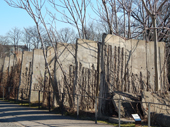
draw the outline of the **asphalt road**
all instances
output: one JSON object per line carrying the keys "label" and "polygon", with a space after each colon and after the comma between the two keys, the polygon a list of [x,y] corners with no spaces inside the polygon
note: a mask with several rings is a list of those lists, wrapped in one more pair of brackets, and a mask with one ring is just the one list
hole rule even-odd
{"label": "asphalt road", "polygon": [[31,108],[24,107],[16,104],[12,104],[8,102],[5,102],[0,100],[0,127],[114,127],[111,125],[109,125],[102,123],[95,124],[94,121],[82,120],[77,120],[73,118],[65,116],[61,116],[60,114],[54,114],[47,112],[49,111],[44,111]]}
{"label": "asphalt road", "polygon": [[0,127],[21,127],[19,124],[12,122],[0,122]]}

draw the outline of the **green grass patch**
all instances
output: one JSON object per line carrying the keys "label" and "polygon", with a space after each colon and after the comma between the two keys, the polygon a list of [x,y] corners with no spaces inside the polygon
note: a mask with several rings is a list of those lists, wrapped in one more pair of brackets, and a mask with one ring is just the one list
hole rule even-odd
{"label": "green grass patch", "polygon": [[[17,101],[14,99],[8,99],[10,100],[6,99],[3,100],[3,98],[0,98],[0,100],[12,103],[17,104],[23,106],[29,107],[33,108],[38,109],[39,107],[38,103],[30,103],[27,101],[23,101],[17,100]],[[40,109],[47,109],[45,108],[40,105]]]}

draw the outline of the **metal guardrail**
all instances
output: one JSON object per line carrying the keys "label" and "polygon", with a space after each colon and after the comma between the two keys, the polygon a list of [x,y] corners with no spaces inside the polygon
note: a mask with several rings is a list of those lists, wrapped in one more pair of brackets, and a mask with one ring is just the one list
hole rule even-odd
{"label": "metal guardrail", "polygon": [[[105,98],[95,97],[95,105],[94,103],[95,111],[95,124],[97,124],[98,114],[97,102],[99,99],[110,100],[117,100],[118,102],[118,113],[119,127],[120,127],[121,123],[120,121],[121,117],[120,111],[121,107],[121,102],[130,102],[143,103],[147,103],[148,105],[148,127],[150,127],[151,120],[150,115],[150,105],[153,104],[161,105],[170,106],[170,105],[163,104],[159,103],[147,102],[135,101],[131,101],[120,99],[109,99]],[[51,96],[50,96],[52,92],[53,91],[49,91],[35,90],[31,90],[33,91],[37,91],[38,93],[38,107],[40,110],[40,98],[41,100],[40,95],[40,93],[43,92],[47,92],[48,94],[48,101],[49,99],[48,104],[49,112],[51,111],[50,100],[51,100]],[[18,95],[17,91],[21,90],[22,92],[21,91],[22,100],[21,100],[23,103],[23,91],[26,90],[28,91],[28,89],[19,88],[15,88],[15,98],[16,96],[15,100],[17,101],[18,99]],[[61,107],[62,117],[64,114],[64,94],[68,94],[70,93],[64,93],[54,92],[52,93],[57,93],[62,94],[62,98],[61,101],[62,99],[61,103],[62,101]],[[76,95],[77,97],[77,118],[79,118],[79,96],[86,97],[90,97],[88,96],[83,96],[78,94],[69,94],[71,95]],[[0,86],[1,87],[3,87],[3,101],[5,98],[5,88],[9,89],[8,90],[8,93],[10,93],[10,89],[14,87],[8,87]],[[9,94],[8,99],[10,99],[10,95]],[[30,106],[30,101],[29,104]]]}

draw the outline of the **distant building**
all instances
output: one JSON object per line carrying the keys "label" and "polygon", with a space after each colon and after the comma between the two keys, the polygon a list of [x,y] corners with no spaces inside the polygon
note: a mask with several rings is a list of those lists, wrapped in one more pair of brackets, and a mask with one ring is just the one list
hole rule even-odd
{"label": "distant building", "polygon": [[9,56],[9,55],[18,53],[24,51],[28,51],[28,47],[25,45],[0,45],[0,57],[2,57]]}

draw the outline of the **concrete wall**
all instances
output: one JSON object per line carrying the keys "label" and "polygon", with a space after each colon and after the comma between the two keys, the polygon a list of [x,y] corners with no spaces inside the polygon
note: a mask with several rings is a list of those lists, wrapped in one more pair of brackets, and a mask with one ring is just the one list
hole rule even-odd
{"label": "concrete wall", "polygon": [[33,53],[32,64],[32,79],[31,86],[30,91],[31,89],[30,98],[30,102],[32,102],[37,101],[38,97],[38,91],[32,91],[35,90],[41,90],[43,88],[44,84],[44,80],[45,66],[45,62],[43,52],[43,50],[39,49],[34,49]]}
{"label": "concrete wall", "polygon": [[[20,68],[21,64],[20,64],[22,59],[21,57],[22,53],[18,53],[17,55],[13,55],[13,54],[8,57],[3,58],[3,61],[2,58],[0,64],[1,62],[1,66],[3,62],[3,64],[2,73],[0,75],[0,85],[6,87],[13,87],[13,91],[12,89],[13,94],[11,95],[14,95],[15,88],[18,88],[20,79]],[[1,92],[2,94],[2,89],[0,90]]]}
{"label": "concrete wall", "polygon": [[[75,45],[71,44],[63,43],[58,43],[57,46],[57,50],[56,48],[57,54],[56,52],[58,60],[58,61],[55,62],[55,56],[54,49],[52,47],[48,47],[47,52],[47,60],[49,64],[49,67],[52,73],[54,74],[55,71],[58,82],[59,81],[63,79],[63,73],[67,75],[69,74],[69,66],[71,65],[75,65]],[[53,69],[56,68],[56,70]],[[54,65],[55,64],[57,65]]]}
{"label": "concrete wall", "polygon": [[[112,45],[112,47],[116,46],[117,47],[121,47],[125,48],[126,57],[124,58],[126,59],[125,66],[127,66],[129,70],[130,75],[138,75],[138,77],[142,76],[145,85],[144,88],[145,90],[148,89],[146,85],[147,83],[150,88],[152,88],[149,90],[153,91],[155,90],[154,75],[155,75],[154,64],[154,42],[147,42],[143,40],[134,40],[136,39],[125,40],[117,36],[112,35],[108,35],[104,37],[104,43],[107,44]],[[159,79],[161,86],[158,88],[166,90],[165,81],[166,73],[165,75],[166,68],[164,68],[165,66],[165,44],[164,42],[160,42],[158,43],[159,49],[159,54],[158,58],[159,62],[158,65],[160,68],[161,75],[161,79]],[[132,82],[132,79],[130,79],[130,82]]]}
{"label": "concrete wall", "polygon": [[[51,94],[52,97],[50,97],[55,99],[54,100],[54,105],[55,105],[59,104],[57,103],[55,97],[56,99],[56,96],[62,96],[58,94],[61,93],[63,93],[64,89],[66,90],[66,87],[64,86],[68,86],[69,74],[70,65],[75,65],[75,45],[71,44],[63,43],[57,43],[56,53],[57,55],[58,61],[55,61],[55,57],[54,48],[52,47],[48,47],[47,52],[47,60],[49,64],[50,71],[53,77],[53,85],[54,85],[53,87],[49,77],[48,71],[46,68],[45,81],[45,85],[44,89],[47,91],[52,91],[59,92],[59,93],[55,94],[54,98],[53,94]],[[44,103],[47,103],[47,98],[48,97],[44,98]],[[69,92],[68,91],[64,91],[67,92]]]}
{"label": "concrete wall", "polygon": [[2,71],[4,62],[4,58],[0,58],[0,73]]}
{"label": "concrete wall", "polygon": [[94,68],[93,69],[95,68],[97,71],[97,64],[98,48],[98,43],[94,41],[82,39],[78,39],[77,42],[77,61],[81,63],[83,67],[85,67],[90,69]]}
{"label": "concrete wall", "polygon": [[6,72],[9,66],[9,57],[5,57],[4,60],[3,72]]}
{"label": "concrete wall", "polygon": [[[166,93],[161,94],[148,92],[144,91],[142,94],[142,102],[144,103],[141,103],[144,115],[147,115],[148,113],[148,103],[145,102],[150,102],[155,103],[157,104],[150,104],[150,112],[153,113],[153,112],[158,114],[161,113],[166,114],[170,114],[170,109],[169,105],[170,105],[169,99],[170,95],[168,93],[164,94]],[[159,104],[163,104],[164,105],[159,105]]]}
{"label": "concrete wall", "polygon": [[[72,44],[62,43],[57,43],[56,53],[59,60],[55,61],[55,55],[53,47],[48,47],[46,53],[47,59],[54,84],[56,86],[53,86],[49,79],[48,70],[45,66],[45,62],[43,52],[44,51],[40,49],[36,49],[32,52],[23,51],[22,57],[18,54],[16,55],[17,61],[22,61],[21,69],[20,84],[19,88],[27,89],[31,90],[31,93],[24,93],[30,96],[30,101],[34,102],[38,101],[38,91],[32,91],[35,90],[40,90],[53,91],[63,93],[73,93],[73,89],[74,83],[76,86],[76,93],[81,94],[90,94],[94,96],[98,92],[97,85],[97,72],[98,56],[99,52],[98,47],[99,43],[94,41],[78,39],[76,45]],[[111,35],[106,35],[104,39],[105,50],[103,55],[105,56],[103,60],[104,62],[104,68],[103,75],[105,83],[104,84],[104,92],[110,92],[118,90],[124,91],[125,86],[128,84],[134,84],[129,86],[129,91],[125,91],[131,93],[133,88],[138,88],[138,94],[141,89],[144,90],[154,91],[154,59],[153,42],[147,42],[140,40],[125,40],[119,37]],[[166,77],[166,74],[164,66],[165,48],[165,44],[161,42],[159,44],[159,65],[161,69],[161,79],[162,87],[165,91],[167,89],[164,78]],[[6,72],[8,65],[12,66],[12,61],[15,59],[11,56],[9,61],[9,57],[5,57],[3,72]],[[74,82],[75,78],[76,64],[75,62],[76,58],[78,63],[77,84]],[[41,93],[41,101],[47,101],[47,95]],[[142,83],[144,85],[139,87]],[[135,82],[133,80],[139,80]],[[121,60],[123,61],[121,64]],[[54,79],[56,76],[56,80]],[[68,95],[66,98],[68,99]],[[135,87],[132,86],[135,85]]]}
{"label": "concrete wall", "polygon": [[0,84],[2,80],[3,70],[4,58],[0,58]]}
{"label": "concrete wall", "polygon": [[[19,99],[20,99],[22,95],[25,97],[23,97],[23,98],[28,100],[29,98],[29,94],[31,93],[29,93],[31,82],[32,76],[31,78],[32,74],[32,62],[33,52],[25,51],[24,51],[22,55],[22,59],[21,70],[20,78],[20,82],[19,86],[20,90],[21,91],[23,92],[23,94],[20,92],[18,100]],[[23,91],[22,90],[23,88],[25,90]]]}
{"label": "concrete wall", "polygon": [[11,70],[12,68],[10,67],[14,67],[17,63],[17,60],[16,55],[12,54],[11,56],[10,54],[9,63],[9,72],[13,71]]}
{"label": "concrete wall", "polygon": [[[69,66],[71,65],[75,65],[75,46],[74,44],[60,43],[59,43],[57,47],[57,58],[59,59],[57,63],[56,62],[56,67],[58,70],[56,71],[61,71],[61,66],[63,69],[64,73],[69,74]],[[61,72],[57,73],[60,74],[60,73]],[[59,65],[60,63],[60,67]]]}

